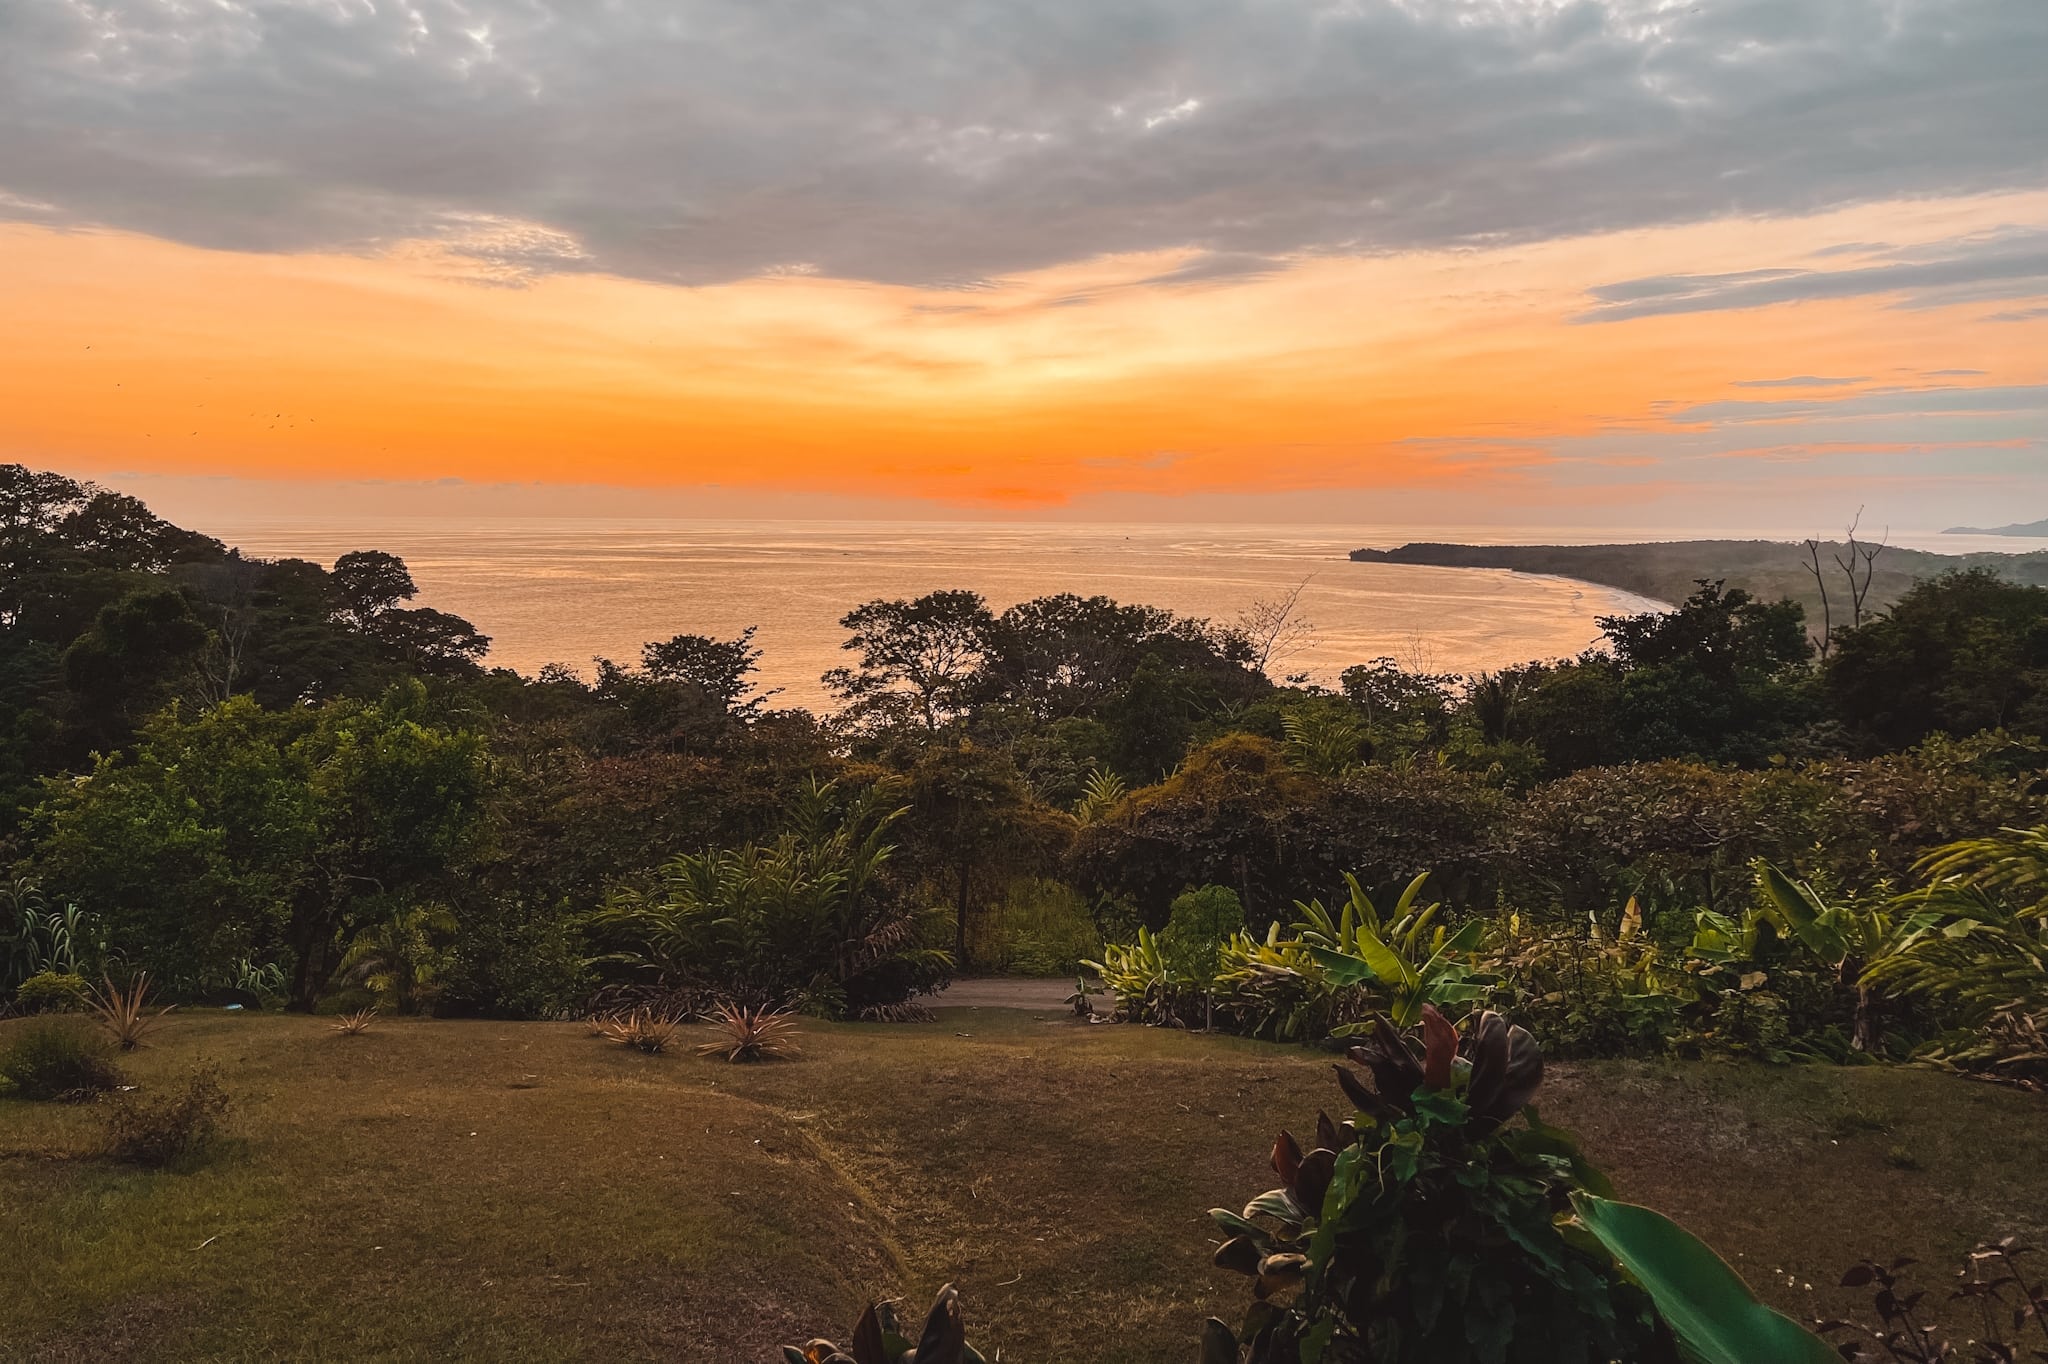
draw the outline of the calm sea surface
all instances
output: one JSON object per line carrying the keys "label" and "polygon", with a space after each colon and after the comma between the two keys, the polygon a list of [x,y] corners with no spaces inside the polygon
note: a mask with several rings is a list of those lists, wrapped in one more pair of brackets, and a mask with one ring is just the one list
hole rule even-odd
{"label": "calm sea surface", "polygon": [[1306,580],[1299,613],[1316,627],[1312,642],[1281,666],[1328,681],[1348,665],[1384,656],[1438,671],[1467,672],[1577,653],[1598,638],[1597,616],[1651,608],[1646,600],[1603,587],[1505,572],[1351,563],[1349,549],[1423,539],[1474,542],[1552,542],[1616,537],[1462,527],[1396,528],[567,519],[392,520],[344,525],[311,521],[205,524],[201,528],[253,554],[331,561],[348,549],[379,548],[403,556],[422,592],[417,602],[465,616],[494,640],[489,662],[530,673],[549,661],[588,668],[594,655],[632,661],[643,643],[687,632],[728,636],[757,625],[763,685],[782,688],[782,704],[822,705],[819,675],[846,660],[839,617],[861,601],[963,587],[982,593],[996,609],[1050,592],[1098,594],[1227,622],[1256,601],[1283,595]]}

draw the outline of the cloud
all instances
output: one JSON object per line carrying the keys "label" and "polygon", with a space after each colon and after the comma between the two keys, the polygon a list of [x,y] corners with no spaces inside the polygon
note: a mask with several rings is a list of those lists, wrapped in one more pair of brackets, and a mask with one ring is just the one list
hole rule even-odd
{"label": "cloud", "polygon": [[1882,263],[1841,270],[1764,269],[1725,274],[1656,276],[1601,285],[1589,290],[1597,305],[1573,319],[1583,323],[1615,322],[1650,316],[1756,308],[1787,302],[1898,294],[1900,307],[1923,308],[1994,299],[2025,298],[2048,292],[2048,229],[2013,228],[1890,252]]}
{"label": "cloud", "polygon": [[[1730,216],[1801,214],[1851,203],[2040,186],[2048,172],[2040,73],[2048,61],[2048,7],[2031,0],[1435,0],[963,0],[956,3],[669,0],[426,0],[378,5],[327,0],[18,1],[0,8],[0,215],[103,224],[216,248],[375,250],[401,240],[448,239],[501,283],[566,270],[692,283],[738,279],[797,264],[826,275],[918,284],[984,279],[1107,253],[1191,249],[1216,262],[1508,243]],[[1803,273],[1603,301],[1604,318],[1792,297]],[[477,224],[502,224],[515,240],[476,247]]]}
{"label": "cloud", "polygon": [[1968,387],[1942,386],[1873,389],[1844,398],[1819,398],[1778,401],[1720,400],[1690,405],[1660,412],[1660,418],[1672,424],[1746,424],[1800,420],[1841,420],[1872,418],[1894,421],[1902,418],[1956,415],[1993,416],[2048,414],[2048,385]]}
{"label": "cloud", "polygon": [[1738,381],[1733,386],[1741,388],[1821,388],[1842,387],[1864,382],[1868,376],[1838,377],[1829,377],[1805,375],[1771,379]]}

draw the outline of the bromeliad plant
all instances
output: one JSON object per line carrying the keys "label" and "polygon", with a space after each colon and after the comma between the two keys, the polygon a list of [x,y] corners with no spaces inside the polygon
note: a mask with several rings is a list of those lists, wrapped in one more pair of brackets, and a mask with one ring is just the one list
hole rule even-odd
{"label": "bromeliad plant", "polygon": [[1835,1356],[1824,1343],[1758,1302],[1712,1252],[1656,1213],[1606,1199],[1604,1184],[1562,1131],[1543,1124],[1529,1106],[1542,1082],[1542,1057],[1531,1035],[1489,1011],[1475,1017],[1464,1036],[1432,1006],[1422,1006],[1420,1046],[1382,1017],[1337,1077],[1355,1112],[1340,1124],[1320,1114],[1311,1150],[1283,1131],[1271,1157],[1282,1184],[1235,1213],[1219,1208],[1210,1214],[1227,1236],[1215,1263],[1252,1278],[1254,1301],[1238,1330],[1213,1319],[1204,1330],[1201,1364],[1601,1364],[1618,1359],[1641,1364],[1751,1364],[1763,1360],[1818,1364]]}
{"label": "bromeliad plant", "polygon": [[736,1063],[795,1058],[801,1052],[796,1017],[787,1011],[723,1002],[702,1018],[715,1029],[717,1037],[696,1046],[697,1054]]}

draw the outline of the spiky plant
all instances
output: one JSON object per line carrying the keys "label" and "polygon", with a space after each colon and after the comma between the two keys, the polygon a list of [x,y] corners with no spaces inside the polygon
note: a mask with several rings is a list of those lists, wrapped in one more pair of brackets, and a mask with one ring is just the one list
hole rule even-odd
{"label": "spiky plant", "polygon": [[1084,785],[1082,797],[1072,809],[1076,818],[1082,825],[1092,825],[1102,822],[1120,805],[1128,793],[1127,785],[1115,772],[1098,766],[1091,771]]}
{"label": "spiky plant", "polygon": [[103,977],[102,987],[94,992],[91,1001],[92,1012],[122,1050],[132,1050],[141,1045],[144,1035],[176,1006],[169,1005],[150,1013],[148,1006],[149,976],[146,971],[134,976],[126,990],[115,986],[110,977]]}
{"label": "spiky plant", "polygon": [[359,1035],[369,1030],[378,1012],[375,1006],[340,1015],[333,1026],[335,1033],[345,1036]]}
{"label": "spiky plant", "polygon": [[759,1007],[752,1008],[728,1003],[719,1005],[703,1018],[720,1033],[713,1040],[700,1044],[697,1049],[700,1055],[719,1057],[733,1063],[792,1058],[800,1053],[795,1015],[786,1011]]}
{"label": "spiky plant", "polygon": [[784,1364],[922,1364],[985,1364],[984,1357],[966,1342],[957,1292],[950,1283],[940,1290],[915,1345],[902,1334],[891,1303],[868,1303],[849,1344],[843,1348],[829,1339],[815,1338],[802,1347],[782,1346]]}
{"label": "spiky plant", "polygon": [[677,1020],[660,1015],[649,1009],[640,1009],[614,1018],[606,1022],[602,1035],[614,1042],[648,1054],[660,1054],[676,1041]]}

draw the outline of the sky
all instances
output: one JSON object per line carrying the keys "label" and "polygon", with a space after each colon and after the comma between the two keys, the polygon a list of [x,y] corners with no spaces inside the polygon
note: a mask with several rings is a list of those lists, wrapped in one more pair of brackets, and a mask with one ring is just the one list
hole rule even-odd
{"label": "sky", "polygon": [[99,479],[164,503],[296,516],[314,511],[979,517],[1836,527],[1860,506],[1888,525],[1996,524],[2048,516],[2048,4],[2040,0],[861,0],[294,0],[0,0],[0,458]]}

